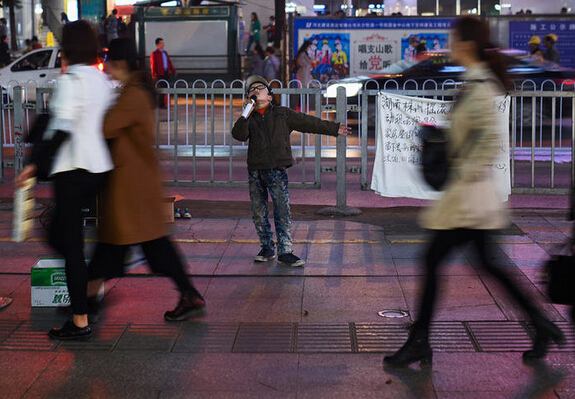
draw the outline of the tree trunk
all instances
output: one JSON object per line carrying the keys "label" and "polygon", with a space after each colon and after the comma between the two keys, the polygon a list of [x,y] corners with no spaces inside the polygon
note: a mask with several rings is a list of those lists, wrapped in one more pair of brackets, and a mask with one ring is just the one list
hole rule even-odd
{"label": "tree trunk", "polygon": [[17,51],[18,49],[16,37],[16,28],[15,13],[14,8],[13,1],[10,1],[9,10],[10,32],[11,50],[13,51]]}

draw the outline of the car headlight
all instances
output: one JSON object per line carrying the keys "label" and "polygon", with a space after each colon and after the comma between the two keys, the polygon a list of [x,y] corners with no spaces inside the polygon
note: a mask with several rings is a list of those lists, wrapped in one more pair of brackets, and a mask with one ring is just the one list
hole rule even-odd
{"label": "car headlight", "polygon": [[337,89],[340,87],[344,87],[346,90],[346,97],[352,97],[357,96],[359,92],[363,85],[362,83],[339,83],[328,86],[324,97],[331,98],[337,98]]}

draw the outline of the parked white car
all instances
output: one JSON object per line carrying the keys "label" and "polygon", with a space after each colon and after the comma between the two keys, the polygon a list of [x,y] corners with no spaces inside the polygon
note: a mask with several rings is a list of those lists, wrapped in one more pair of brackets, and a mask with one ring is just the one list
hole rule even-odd
{"label": "parked white car", "polygon": [[35,101],[36,97],[36,88],[50,86],[60,74],[61,70],[61,62],[60,49],[56,47],[46,47],[29,52],[25,54],[13,61],[7,66],[0,70],[0,85],[2,88],[2,93],[8,93],[11,99],[13,95],[13,88],[18,85],[22,86],[26,94],[27,101]]}

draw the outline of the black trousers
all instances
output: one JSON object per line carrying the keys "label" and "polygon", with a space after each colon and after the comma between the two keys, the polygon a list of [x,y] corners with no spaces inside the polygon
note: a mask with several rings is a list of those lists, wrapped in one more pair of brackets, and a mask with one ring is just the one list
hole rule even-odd
{"label": "black trousers", "polygon": [[453,249],[469,242],[473,244],[478,253],[483,269],[497,279],[507,290],[515,300],[526,312],[532,318],[539,314],[539,310],[535,307],[533,303],[514,283],[505,269],[494,264],[491,259],[491,253],[489,240],[491,233],[487,230],[457,229],[453,230],[434,230],[433,235],[425,256],[426,276],[424,292],[421,301],[419,318],[414,325],[414,329],[429,334],[429,326],[432,319],[437,289],[437,270],[441,262],[449,253]]}
{"label": "black trousers", "polygon": [[[156,84],[161,80],[165,80],[168,82],[167,86],[164,82],[157,87],[160,89],[164,88],[168,88],[170,87],[172,82],[171,81],[169,73],[162,76],[158,76],[156,79]],[[159,102],[159,108],[163,108],[167,107],[168,95],[166,94],[158,94]]]}
{"label": "black trousers", "polygon": [[68,288],[73,314],[87,314],[87,293],[88,271],[85,261],[84,251],[82,207],[92,200],[103,187],[107,173],[94,174],[83,170],[76,169],[72,171],[54,174],[54,183],[56,207],[49,235],[49,241],[51,245],[65,260],[65,268]]}
{"label": "black trousers", "polygon": [[[165,236],[158,239],[140,243],[147,261],[151,269],[154,273],[161,274],[171,278],[177,286],[182,294],[201,298],[200,294],[193,286],[185,273],[185,269],[181,256],[171,241]],[[116,245],[105,243],[98,243],[93,257],[88,268],[89,272],[89,280],[104,279],[108,279],[124,276],[124,261],[129,245]]]}

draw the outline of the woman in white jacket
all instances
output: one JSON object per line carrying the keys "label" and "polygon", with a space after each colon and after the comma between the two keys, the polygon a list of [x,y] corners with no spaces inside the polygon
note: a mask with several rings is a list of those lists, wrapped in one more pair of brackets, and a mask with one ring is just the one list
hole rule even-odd
{"label": "woman in white jacket", "polygon": [[451,56],[454,62],[466,67],[464,78],[465,84],[451,114],[450,145],[453,166],[444,194],[438,202],[423,214],[422,226],[429,229],[432,235],[425,257],[427,275],[418,318],[414,324],[407,342],[394,355],[384,357],[384,366],[396,366],[403,367],[418,361],[424,366],[432,364],[432,352],[429,342],[429,328],[432,318],[437,288],[437,268],[453,248],[471,242],[477,251],[483,269],[497,279],[529,316],[535,328],[534,347],[522,355],[525,360],[544,358],[550,341],[562,342],[563,338],[561,331],[543,315],[539,309],[513,282],[504,267],[494,264],[489,247],[492,232],[507,226],[506,208],[497,191],[492,166],[498,153],[500,140],[497,131],[497,117],[494,98],[503,94],[506,86],[505,67],[500,55],[489,43],[489,32],[487,23],[475,17],[465,16],[455,22],[451,40]]}
{"label": "woman in white jacket", "polygon": [[[88,270],[85,262],[82,229],[82,208],[93,199],[103,186],[108,171],[114,168],[107,144],[103,135],[103,122],[105,114],[111,102],[113,93],[108,79],[97,67],[98,42],[95,32],[86,21],[81,20],[67,24],[63,27],[61,44],[63,62],[66,66],[65,73],[58,78],[57,86],[50,103],[51,118],[43,137],[44,141],[55,135],[66,137],[56,152],[49,174],[53,180],[56,206],[49,236],[50,245],[64,257],[68,288],[73,316],[62,328],[53,328],[49,333],[50,337],[63,340],[80,339],[90,336],[92,331],[87,319],[87,292]],[[42,146],[35,144],[29,164],[22,170],[16,181],[16,185],[22,185],[25,180],[36,174]]]}

